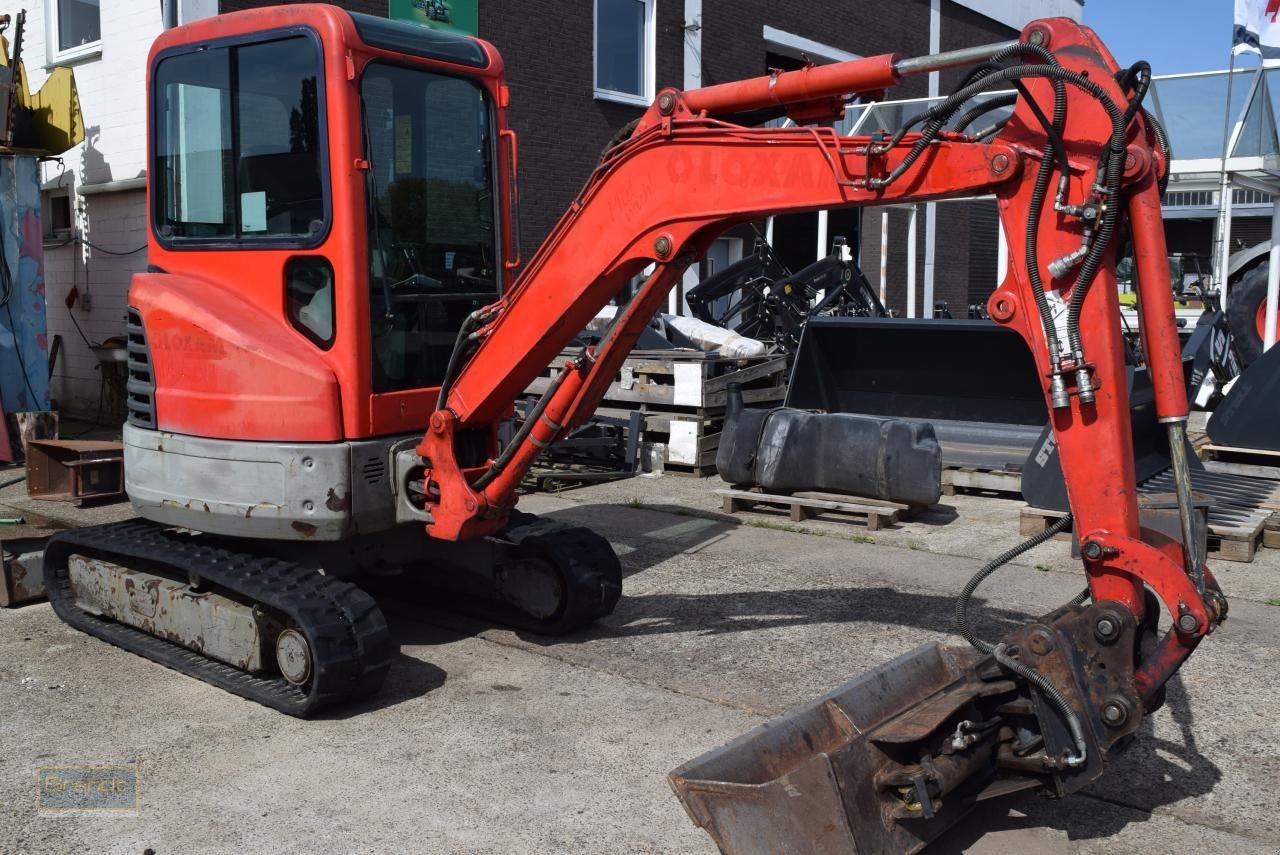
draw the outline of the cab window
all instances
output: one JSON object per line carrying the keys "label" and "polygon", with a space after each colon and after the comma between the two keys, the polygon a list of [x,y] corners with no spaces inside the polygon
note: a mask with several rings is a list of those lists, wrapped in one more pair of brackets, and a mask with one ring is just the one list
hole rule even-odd
{"label": "cab window", "polygon": [[170,244],[237,241],[295,245],[315,244],[326,229],[328,218],[319,52],[315,40],[305,35],[208,49],[161,58],[154,74],[155,169],[154,220],[159,239]]}
{"label": "cab window", "polygon": [[470,80],[401,66],[374,62],[364,71],[361,87],[366,157],[369,161],[366,183],[373,377],[375,393],[428,387],[440,384],[460,325],[471,311],[496,300],[498,292],[491,117],[486,90]]}

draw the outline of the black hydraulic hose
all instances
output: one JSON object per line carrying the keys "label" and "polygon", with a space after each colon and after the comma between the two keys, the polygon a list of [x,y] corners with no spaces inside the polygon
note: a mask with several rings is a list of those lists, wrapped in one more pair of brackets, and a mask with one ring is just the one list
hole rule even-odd
{"label": "black hydraulic hose", "polygon": [[[1049,68],[1064,73],[1053,54],[1038,45],[1019,44],[997,54],[989,62],[970,71],[964,82],[946,101],[908,123],[893,138],[891,145],[900,141],[908,128],[922,120],[930,120],[921,137],[894,171],[884,179],[869,184],[883,187],[895,180],[909,168],[936,136],[946,121],[968,99],[1004,79],[1015,80],[1022,76],[1033,76],[1024,72],[1029,68]],[[1037,241],[1039,219],[1051,177],[1052,165],[1050,158],[1043,158],[1040,165],[1029,211],[1026,248],[1029,277],[1050,356],[1056,366],[1059,358],[1058,338],[1039,269]],[[1062,172],[1061,187],[1065,188],[1068,175],[1065,148],[1059,133],[1066,115],[1065,78],[1055,74],[1039,74],[1050,78],[1054,91],[1053,121],[1047,121],[1039,107],[1019,83],[1014,84],[1027,101],[1060,159]],[[1021,53],[1030,54],[1042,59],[1046,65],[1003,68],[996,64]],[[1088,80],[1080,75],[1075,75],[1079,79]]]}
{"label": "black hydraulic hose", "polygon": [[[1054,65],[1025,65],[1006,68],[991,74],[950,96],[945,103],[934,110],[940,113],[950,114],[962,103],[995,84],[1030,77],[1043,77],[1059,81],[1080,88],[1096,98],[1112,116],[1113,124],[1119,124],[1121,117],[1119,109],[1102,88],[1086,76]],[[873,188],[882,188],[895,181],[910,168],[937,134],[936,129],[931,136],[925,131],[898,166],[882,179],[873,179],[870,183]],[[935,119],[925,130],[929,131],[938,123]],[[1121,127],[1120,140],[1123,154],[1123,132]],[[1058,112],[1055,108],[1055,119]]]}
{"label": "black hydraulic hose", "polygon": [[1169,172],[1167,164],[1171,163],[1173,154],[1167,134],[1161,122],[1142,105],[1152,81],[1150,65],[1145,62],[1140,62],[1115,75],[1123,90],[1134,89],[1136,95],[1130,102],[1130,108],[1126,112],[1126,127],[1135,114],[1140,114],[1154,135],[1158,146],[1166,161],[1166,172],[1160,177],[1159,188],[1161,195],[1165,192],[1169,178]]}
{"label": "black hydraulic hose", "polygon": [[[887,176],[871,183],[871,187],[883,187],[893,182],[911,167],[944,126],[948,118],[966,101],[997,83],[1019,79],[1024,76],[1042,76],[1050,79],[1055,91],[1055,123],[1061,123],[1060,115],[1065,111],[1065,91],[1063,80],[1049,74],[1030,74],[1020,73],[1027,69],[1051,68],[1066,74],[1075,74],[1061,68],[1051,53],[1035,45],[1019,43],[992,57],[991,61],[978,69],[978,79],[953,92],[946,100],[909,121],[892,136],[887,148],[897,144],[911,127],[922,122],[926,123],[921,136],[899,165]],[[1028,65],[999,68],[995,64],[1023,53],[1030,53],[1045,61],[1042,66]],[[1074,75],[1083,80],[1088,80],[1080,75]]]}
{"label": "black hydraulic hose", "polygon": [[1146,61],[1140,61],[1133,64],[1127,71],[1122,74],[1122,89],[1133,89],[1133,94],[1124,113],[1124,122],[1126,129],[1139,110],[1151,84],[1151,67]]}
{"label": "black hydraulic hose", "polygon": [[[1115,134],[1104,156],[1106,164],[1105,173],[1107,200],[1106,212],[1095,239],[1080,268],[1068,307],[1067,324],[1069,347],[1074,354],[1081,355],[1083,348],[1079,325],[1079,317],[1083,303],[1119,217],[1120,202],[1119,193],[1124,153],[1123,135],[1117,148]],[[1122,135],[1140,109],[1151,82],[1151,70],[1148,63],[1141,60],[1119,75],[1118,81],[1123,88],[1132,88],[1133,95],[1119,121]]]}
{"label": "black hydraulic hose", "polygon": [[536,423],[542,416],[550,401],[573,369],[564,368],[556,376],[512,439],[490,466],[477,480],[470,485],[472,490],[477,492],[484,489],[504,470],[533,429]]}
{"label": "black hydraulic hose", "polygon": [[962,131],[980,117],[996,110],[1016,104],[1019,94],[1013,93],[997,97],[976,106],[955,122],[955,130]]}
{"label": "black hydraulic hose", "polygon": [[1044,675],[1012,658],[1005,643],[992,644],[977,637],[968,612],[972,596],[981,583],[1010,560],[1043,543],[1070,527],[1074,517],[1068,514],[1025,542],[1006,551],[985,565],[968,582],[956,602],[955,617],[955,631],[976,649],[993,656],[1001,666],[1037,688],[1061,714],[1075,742],[1076,755],[1066,759],[1066,764],[1075,768],[1086,763],[1088,747],[1082,723],[1067,699]]}
{"label": "black hydraulic hose", "polygon": [[1067,324],[1068,345],[1073,354],[1083,355],[1083,349],[1079,326],[1079,315],[1085,298],[1097,272],[1115,229],[1120,211],[1120,185],[1126,153],[1125,136],[1127,126],[1117,106],[1095,82],[1084,79],[1096,92],[1095,96],[1113,118],[1112,138],[1104,155],[1107,204],[1103,218],[1079,270],[1068,307]]}
{"label": "black hydraulic hose", "polygon": [[484,314],[484,310],[476,310],[469,314],[464,320],[455,339],[454,347],[451,353],[441,385],[435,409],[440,410],[444,409],[447,397],[454,381],[466,345],[472,341],[470,334],[476,324]]}
{"label": "black hydraulic hose", "polygon": [[[1057,66],[1057,60],[1051,52],[1041,46],[1020,42],[1005,49],[992,56],[985,62],[972,68],[953,92],[953,95],[995,72],[1004,70],[1000,63],[1019,55],[1028,54],[1036,57],[1046,64]],[[950,103],[949,99],[907,121],[893,136],[890,145],[896,145],[911,128],[919,124],[931,122],[939,116],[947,117],[953,114],[958,105]],[[1055,96],[1061,91],[1063,104],[1065,107],[1065,90],[1060,82],[1055,81],[1053,85],[1055,89]],[[1055,112],[1058,99],[1055,97]]]}
{"label": "black hydraulic hose", "polygon": [[1165,158],[1166,166],[1164,174],[1159,179],[1158,188],[1162,197],[1167,188],[1171,173],[1171,165],[1173,158],[1173,154],[1166,130],[1153,114],[1143,107],[1140,112],[1150,127]]}
{"label": "black hydraulic hose", "polygon": [[964,587],[956,602],[954,622],[955,631],[973,647],[985,653],[991,652],[993,645],[977,637],[969,613],[970,602],[975,591],[994,572],[1015,558],[1051,539],[1055,535],[1068,529],[1073,521],[1073,516],[1069,514],[1053,522],[1043,531],[992,559],[977,572]]}

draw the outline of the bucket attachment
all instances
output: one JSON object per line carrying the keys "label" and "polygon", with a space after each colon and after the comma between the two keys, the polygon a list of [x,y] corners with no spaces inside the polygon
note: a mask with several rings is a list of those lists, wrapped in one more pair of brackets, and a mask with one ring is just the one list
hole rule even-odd
{"label": "bucket attachment", "polygon": [[1105,750],[1137,729],[1144,709],[1133,680],[1137,627],[1131,611],[1106,601],[1088,607],[1068,605],[1006,637],[1007,653],[1046,677],[1074,712],[1087,749],[1081,756],[1062,711],[1048,697],[989,657],[971,649],[927,645],[887,663],[817,699],[780,716],[674,770],[668,779],[693,821],[707,831],[725,855],[856,855],[917,852],[965,815],[979,801],[1035,788],[1057,796],[1078,790],[1103,773]]}
{"label": "bucket attachment", "polygon": [[1276,413],[1280,411],[1280,346],[1274,346],[1252,363],[1237,379],[1208,421],[1207,430],[1209,437],[1215,444],[1228,447],[1269,451],[1280,451],[1280,433],[1275,426]]}
{"label": "bucket attachment", "polygon": [[1049,418],[1034,358],[1017,332],[990,321],[845,317],[813,317],[806,323],[796,355],[785,402],[787,407],[929,422],[942,448],[942,465],[1017,471]]}

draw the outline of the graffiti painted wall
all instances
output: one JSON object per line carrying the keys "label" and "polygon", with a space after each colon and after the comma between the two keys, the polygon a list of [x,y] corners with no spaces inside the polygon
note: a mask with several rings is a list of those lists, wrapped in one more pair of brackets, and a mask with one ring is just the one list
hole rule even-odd
{"label": "graffiti painted wall", "polygon": [[0,302],[0,402],[5,413],[49,409],[48,351],[40,187],[36,159],[30,156],[0,155]]}

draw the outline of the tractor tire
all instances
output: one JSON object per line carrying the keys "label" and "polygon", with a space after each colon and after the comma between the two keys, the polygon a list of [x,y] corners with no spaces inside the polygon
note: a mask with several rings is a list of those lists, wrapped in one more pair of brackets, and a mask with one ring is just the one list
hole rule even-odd
{"label": "tractor tire", "polygon": [[1247,272],[1231,290],[1226,314],[1229,326],[1242,367],[1246,367],[1262,355],[1263,350],[1268,270],[1268,265],[1264,263]]}

